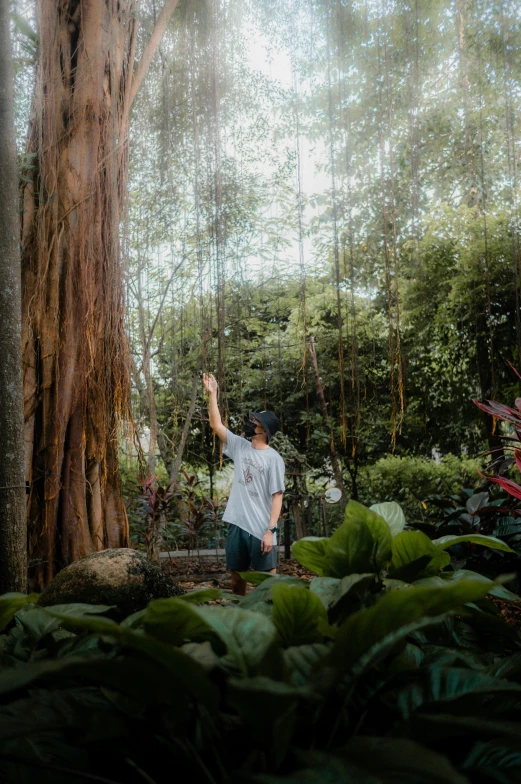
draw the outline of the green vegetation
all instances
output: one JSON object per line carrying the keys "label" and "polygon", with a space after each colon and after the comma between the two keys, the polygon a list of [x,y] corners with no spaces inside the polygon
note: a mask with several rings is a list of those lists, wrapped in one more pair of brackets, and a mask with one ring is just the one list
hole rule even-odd
{"label": "green vegetation", "polygon": [[[177,769],[196,784],[348,781],[357,784],[368,782],[515,782],[520,774],[521,634],[505,621],[488,596],[518,600],[504,585],[506,577],[492,581],[477,574],[450,571],[448,550],[461,539],[447,536],[432,542],[422,532],[404,530],[405,518],[398,504],[385,503],[372,510],[351,501],[344,522],[330,539],[304,539],[294,544],[294,555],[318,574],[311,582],[292,577],[247,573],[257,587],[240,600],[229,596],[217,607],[218,589],[199,590],[178,598],[160,599],[118,624],[103,614],[110,608],[75,604],[43,608],[35,604],[36,596],[6,595],[0,598],[2,672],[0,676],[0,771],[3,781],[73,784],[93,773],[107,782],[169,782]],[[508,549],[503,542],[482,536],[469,537],[481,547]]]}

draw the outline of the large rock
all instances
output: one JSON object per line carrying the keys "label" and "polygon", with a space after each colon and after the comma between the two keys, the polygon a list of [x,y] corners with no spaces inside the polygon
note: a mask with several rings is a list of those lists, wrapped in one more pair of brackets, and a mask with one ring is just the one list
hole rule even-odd
{"label": "large rock", "polygon": [[127,548],[116,548],[93,553],[63,569],[40,595],[38,603],[43,606],[71,603],[80,603],[114,605],[115,609],[110,613],[114,618],[121,619],[145,607],[153,599],[170,597],[183,594],[184,590],[175,583],[148,559],[143,553]]}

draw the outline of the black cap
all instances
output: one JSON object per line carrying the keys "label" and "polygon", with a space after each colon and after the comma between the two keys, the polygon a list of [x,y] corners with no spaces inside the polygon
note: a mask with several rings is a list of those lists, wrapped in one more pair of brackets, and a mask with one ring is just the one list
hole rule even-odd
{"label": "black cap", "polygon": [[250,416],[255,418],[260,421],[266,432],[268,442],[280,429],[280,424],[278,419],[274,412],[265,410],[258,412],[253,412]]}

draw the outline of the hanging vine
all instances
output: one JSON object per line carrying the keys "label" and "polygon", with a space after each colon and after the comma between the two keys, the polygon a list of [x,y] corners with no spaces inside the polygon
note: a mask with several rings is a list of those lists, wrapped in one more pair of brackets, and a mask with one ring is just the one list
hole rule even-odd
{"label": "hanging vine", "polygon": [[[401,350],[399,295],[399,277],[396,226],[396,206],[394,172],[392,95],[389,76],[390,66],[388,55],[387,2],[383,0],[380,6],[379,23],[377,34],[378,98],[378,128],[380,167],[381,201],[382,206],[384,263],[388,326],[388,337],[390,368],[391,426],[391,441],[393,452],[396,445],[397,434],[401,429],[404,413],[404,397],[403,368]],[[389,151],[386,155],[386,143]]]}
{"label": "hanging vine", "polygon": [[334,28],[334,11],[331,5],[329,12],[329,22],[327,32],[327,83],[328,105],[329,151],[330,164],[332,211],[332,234],[337,316],[339,373],[340,385],[340,416],[342,440],[343,447],[346,448],[347,434],[347,428],[345,398],[344,360],[343,325],[340,270],[340,261],[338,223],[338,206],[336,178],[335,139],[335,114],[333,106],[332,69],[332,39]]}
{"label": "hanging vine", "polygon": [[306,442],[309,442],[311,426],[309,411],[309,400],[307,350],[307,312],[306,308],[307,302],[306,271],[304,251],[303,183],[302,178],[300,111],[299,80],[298,80],[296,47],[300,37],[300,10],[297,4],[297,0],[293,0],[294,35],[292,39],[291,56],[291,71],[293,98],[295,133],[297,204],[298,255],[299,259],[299,320],[301,324],[302,346],[302,361],[299,371],[302,375],[305,399],[306,421]]}

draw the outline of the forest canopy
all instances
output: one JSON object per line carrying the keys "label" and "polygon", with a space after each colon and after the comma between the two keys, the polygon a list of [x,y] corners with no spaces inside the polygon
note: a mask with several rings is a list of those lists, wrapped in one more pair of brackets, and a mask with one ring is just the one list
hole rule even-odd
{"label": "forest canopy", "polygon": [[[276,5],[219,3],[210,17],[192,5],[156,65],[134,116],[130,179],[128,255],[128,309],[136,392],[145,388],[143,332],[148,336],[159,427],[173,440],[187,408],[191,376],[202,367],[217,371],[225,412],[235,424],[250,408],[269,406],[279,411],[286,431],[302,451],[327,451],[328,427],[323,427],[306,343],[314,336],[335,438],[346,462],[373,459],[388,452],[417,454],[479,452],[494,427],[472,406],[471,397],[514,396],[517,381],[508,363],[520,364],[519,281],[519,18],[514,4],[467,2],[400,3],[294,3]],[[143,394],[138,404],[146,422],[147,402]],[[194,441],[192,459],[201,451]]]}

